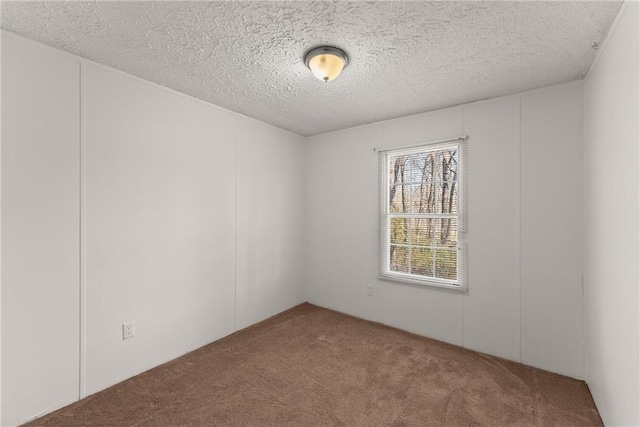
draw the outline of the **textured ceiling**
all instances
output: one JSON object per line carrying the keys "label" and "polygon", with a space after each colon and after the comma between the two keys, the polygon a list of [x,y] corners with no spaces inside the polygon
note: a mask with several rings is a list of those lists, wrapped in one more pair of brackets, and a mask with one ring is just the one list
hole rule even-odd
{"label": "textured ceiling", "polygon": [[[603,40],[619,9],[621,2],[304,2],[181,2],[177,1],[79,2],[3,2],[1,24],[4,29],[115,68],[218,105],[304,135],[310,135],[578,79],[585,75],[596,54],[591,44]],[[315,79],[301,61],[305,51],[322,43],[344,48],[351,60],[339,79],[327,84]]]}

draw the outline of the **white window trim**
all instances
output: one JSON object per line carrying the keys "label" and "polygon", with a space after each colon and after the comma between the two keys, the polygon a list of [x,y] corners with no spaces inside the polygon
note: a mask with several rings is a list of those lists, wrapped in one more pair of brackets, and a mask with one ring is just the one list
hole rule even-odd
{"label": "white window trim", "polygon": [[[467,264],[467,222],[466,218],[467,208],[467,190],[466,173],[467,151],[466,136],[425,143],[404,148],[378,150],[380,165],[379,181],[380,188],[379,192],[380,202],[379,270],[378,279],[386,281],[397,282],[428,287],[441,288],[464,292],[468,291]],[[391,215],[388,211],[389,207],[389,199],[388,168],[390,157],[400,155],[408,155],[421,152],[441,149],[455,147],[458,151],[458,214],[455,216],[458,222],[458,239],[457,248],[458,256],[457,272],[458,276],[457,280],[443,279],[432,277],[421,277],[414,274],[390,271],[390,265],[389,253],[391,245],[390,239],[389,226]],[[402,214],[404,218],[412,214]],[[451,216],[445,214],[446,218]]]}

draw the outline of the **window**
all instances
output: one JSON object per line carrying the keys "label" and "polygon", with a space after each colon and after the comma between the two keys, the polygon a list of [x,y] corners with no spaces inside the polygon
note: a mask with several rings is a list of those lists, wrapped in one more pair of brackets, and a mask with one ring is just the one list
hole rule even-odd
{"label": "window", "polygon": [[380,275],[382,279],[466,290],[466,252],[463,240],[465,231],[463,166],[466,137],[443,143],[430,144],[408,149],[380,151],[381,212],[380,261]]}

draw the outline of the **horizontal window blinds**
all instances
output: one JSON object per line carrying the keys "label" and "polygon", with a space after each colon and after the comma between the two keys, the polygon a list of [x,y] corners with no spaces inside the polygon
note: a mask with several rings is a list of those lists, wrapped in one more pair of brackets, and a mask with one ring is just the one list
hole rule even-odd
{"label": "horizontal window blinds", "polygon": [[463,289],[467,288],[466,241],[466,184],[466,138],[462,137],[447,141],[422,145],[404,149],[379,151],[380,215],[379,249],[380,253],[380,278],[450,288]]}

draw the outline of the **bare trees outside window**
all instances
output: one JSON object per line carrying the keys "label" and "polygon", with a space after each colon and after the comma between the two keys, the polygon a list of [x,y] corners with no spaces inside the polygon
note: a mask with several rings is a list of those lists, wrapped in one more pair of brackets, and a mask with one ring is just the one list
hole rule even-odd
{"label": "bare trees outside window", "polygon": [[388,257],[387,273],[394,273],[455,284],[458,280],[458,235],[460,182],[459,177],[460,150],[458,145],[433,148],[427,146],[411,151],[388,152],[384,159],[387,204],[385,208]]}

